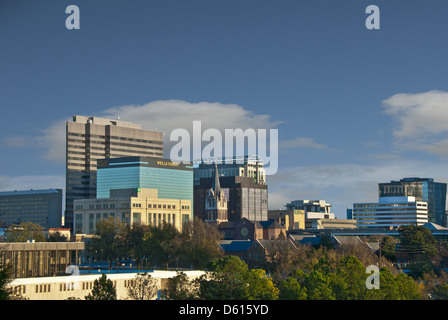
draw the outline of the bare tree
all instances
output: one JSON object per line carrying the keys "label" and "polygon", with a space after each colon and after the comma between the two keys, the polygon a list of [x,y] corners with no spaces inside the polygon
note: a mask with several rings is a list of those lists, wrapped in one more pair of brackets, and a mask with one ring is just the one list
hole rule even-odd
{"label": "bare tree", "polygon": [[159,290],[158,281],[149,274],[145,272],[146,273],[141,273],[136,275],[134,279],[130,281],[130,285],[128,286],[127,291],[129,299],[134,300],[153,300],[156,296]]}

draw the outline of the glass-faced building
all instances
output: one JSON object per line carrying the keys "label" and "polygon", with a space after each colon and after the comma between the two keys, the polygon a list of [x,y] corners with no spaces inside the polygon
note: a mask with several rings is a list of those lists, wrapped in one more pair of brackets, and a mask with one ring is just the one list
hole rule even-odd
{"label": "glass-faced building", "polygon": [[41,225],[44,228],[59,228],[62,223],[62,189],[44,189],[42,190],[28,190],[16,191],[0,192],[0,226],[7,226],[13,224],[19,224],[23,222],[30,222]]}
{"label": "glass-faced building", "polygon": [[416,201],[423,201],[428,203],[428,213],[429,221],[445,227],[447,226],[446,205],[447,184],[445,183],[436,182],[431,178],[416,178],[405,178],[398,181],[392,181],[389,183],[380,183],[378,189],[379,197],[415,197]]}
{"label": "glass-faced building", "polygon": [[[98,160],[97,178],[97,199],[107,198],[111,198],[111,190],[118,189],[130,189],[135,188],[158,189],[158,199],[168,199],[189,200],[193,204],[193,167],[182,163],[177,164],[167,159],[152,157],[123,157],[121,158],[111,158]],[[190,214],[190,219],[194,218],[191,205]]]}

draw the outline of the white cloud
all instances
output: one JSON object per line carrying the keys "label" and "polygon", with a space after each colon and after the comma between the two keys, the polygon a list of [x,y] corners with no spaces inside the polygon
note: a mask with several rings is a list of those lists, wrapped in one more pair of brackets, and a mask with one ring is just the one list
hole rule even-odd
{"label": "white cloud", "polygon": [[20,136],[10,136],[12,137],[7,137],[3,139],[4,143],[9,146],[14,147],[25,147],[30,146],[30,142],[31,138],[30,137]]}
{"label": "white cloud", "polygon": [[326,145],[320,144],[316,142],[311,138],[303,137],[296,137],[296,138],[289,140],[283,141],[279,143],[279,147],[282,148],[286,149],[293,148],[302,148],[321,149],[325,149],[329,148]]}
{"label": "white cloud", "polygon": [[[200,121],[200,135],[207,129],[217,129],[220,134],[222,150],[217,150],[224,155],[225,136],[224,132],[227,128],[232,130],[239,129],[244,130],[253,128],[256,134],[258,129],[264,129],[267,131],[266,142],[266,151],[270,154],[268,159],[267,153],[263,160],[269,164],[267,170],[275,171],[276,164],[275,155],[277,150],[270,148],[271,144],[269,130],[277,127],[282,122],[273,120],[270,115],[256,113],[236,104],[228,104],[204,102],[192,103],[180,100],[167,100],[163,101],[159,100],[140,105],[128,105],[111,108],[102,112],[101,116],[108,118],[119,118],[126,121],[141,124],[144,129],[161,131],[165,133],[164,140],[164,149],[165,157],[170,157],[171,148],[183,140],[170,141],[171,132],[176,129],[184,129],[189,133],[190,145],[190,153],[187,160],[194,160],[200,158],[200,154],[195,153],[192,143],[194,139],[199,139],[202,144],[202,148],[195,151],[201,153],[202,149],[209,144],[209,141],[202,141],[202,136],[197,136],[193,135],[193,122]],[[261,141],[259,136],[256,143]],[[186,160],[184,154],[182,160]],[[179,139],[176,137],[172,139]]]}
{"label": "white cloud", "polygon": [[49,127],[43,130],[43,135],[39,136],[34,139],[38,146],[45,149],[45,150],[42,156],[44,159],[49,160],[60,163],[65,163],[65,160],[66,127],[65,123],[68,119],[64,119],[64,120],[56,122]]}
{"label": "white cloud", "polygon": [[386,114],[390,115],[398,122],[398,126],[394,133],[396,147],[401,150],[422,150],[437,155],[448,155],[448,150],[446,147],[448,144],[448,93],[441,91],[428,91],[428,92],[413,94],[397,94],[383,101]]}
{"label": "white cloud", "polygon": [[47,160],[57,163],[65,163],[65,125],[66,119],[63,120],[57,121],[48,127],[40,131],[40,134],[33,136],[12,136],[4,138],[3,142],[10,147],[23,148],[35,148],[43,150],[41,154],[41,158]]}
{"label": "white cloud", "polygon": [[267,129],[276,127],[281,122],[272,120],[270,115],[258,114],[235,104],[228,104],[204,102],[192,103],[180,100],[159,100],[140,105],[128,105],[110,108],[102,112],[102,116],[115,118],[118,116],[123,120],[141,124],[146,129],[154,129],[168,133],[177,128],[191,129],[193,121],[202,121],[202,128],[215,128],[220,130],[227,129],[234,129],[238,128],[245,129],[249,128],[258,129]]}
{"label": "white cloud", "polygon": [[[173,144],[169,140],[171,131],[178,128],[183,128],[191,132],[193,121],[201,121],[202,130],[213,128],[223,131],[225,129],[269,129],[277,127],[281,122],[272,120],[271,116],[254,112],[235,104],[226,104],[205,102],[193,103],[180,100],[159,100],[140,105],[127,105],[114,107],[98,112],[95,116],[114,119],[118,117],[122,120],[141,124],[143,129],[161,131],[165,133],[164,143],[165,150],[170,150]],[[40,135],[32,136],[14,136],[5,138],[3,143],[13,147],[35,147],[43,150],[41,155],[43,159],[61,163],[65,163],[65,122],[70,119],[61,119],[42,130]],[[166,157],[170,154],[165,152]]]}

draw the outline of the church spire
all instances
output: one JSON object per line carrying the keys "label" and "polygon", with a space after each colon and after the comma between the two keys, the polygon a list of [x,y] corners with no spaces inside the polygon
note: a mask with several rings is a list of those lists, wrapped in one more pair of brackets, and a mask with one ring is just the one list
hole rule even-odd
{"label": "church spire", "polygon": [[215,161],[215,168],[214,179],[213,183],[212,188],[214,195],[215,199],[219,197],[221,192],[220,184],[219,179],[219,174],[217,164]]}

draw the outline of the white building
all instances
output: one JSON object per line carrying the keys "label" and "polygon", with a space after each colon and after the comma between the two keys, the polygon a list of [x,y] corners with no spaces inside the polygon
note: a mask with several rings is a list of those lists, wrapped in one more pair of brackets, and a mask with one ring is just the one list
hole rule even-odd
{"label": "white building", "polygon": [[[71,275],[66,276],[48,277],[20,278],[14,279],[9,285],[13,293],[21,295],[23,298],[31,300],[56,300],[79,299],[84,300],[87,295],[91,293],[94,285],[94,281],[101,277],[103,273],[89,274],[77,274],[76,272]],[[116,290],[118,300],[124,300],[128,299],[128,287],[132,285],[138,273],[105,273],[108,280],[111,280]],[[160,299],[160,291],[166,288],[167,279],[177,276],[177,271],[153,271],[148,273],[153,278],[157,281],[157,285],[160,289],[158,295],[154,299]],[[193,280],[205,274],[205,271],[183,271],[189,280]]]}
{"label": "white building", "polygon": [[407,196],[409,197],[380,197],[378,203],[355,203],[353,209],[353,217],[357,222],[358,228],[377,228],[396,229],[398,226],[412,224],[422,225],[428,222],[428,207],[427,202],[421,201],[416,201],[415,197]]}

